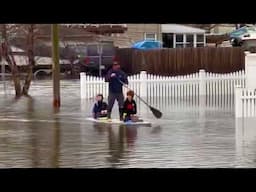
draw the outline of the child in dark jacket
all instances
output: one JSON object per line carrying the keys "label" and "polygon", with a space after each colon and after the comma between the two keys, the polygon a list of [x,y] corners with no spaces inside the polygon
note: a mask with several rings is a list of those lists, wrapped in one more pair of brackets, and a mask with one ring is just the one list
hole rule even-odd
{"label": "child in dark jacket", "polygon": [[103,96],[102,94],[98,94],[96,97],[96,103],[94,105],[92,113],[93,113],[93,118],[97,119],[98,118],[103,117],[107,117],[107,107],[108,107],[106,102],[103,101]]}
{"label": "child in dark jacket", "polygon": [[124,115],[124,119],[125,123],[127,121],[133,121],[134,117],[136,117],[137,110],[137,106],[135,100],[133,99],[134,95],[134,92],[131,90],[130,89],[127,93],[127,97],[124,103],[123,109]]}

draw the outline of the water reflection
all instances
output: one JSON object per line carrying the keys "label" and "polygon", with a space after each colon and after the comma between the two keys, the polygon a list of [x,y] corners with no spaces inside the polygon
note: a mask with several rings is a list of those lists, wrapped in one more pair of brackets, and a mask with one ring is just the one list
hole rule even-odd
{"label": "water reflection", "polygon": [[93,123],[93,126],[94,128],[97,132],[98,133],[101,135],[102,135],[106,132],[107,132],[109,128],[110,127],[103,124],[97,123]]}
{"label": "water reflection", "polygon": [[162,127],[158,125],[158,126],[153,127],[151,131],[152,134],[157,134],[161,133],[162,129]]}
{"label": "water reflection", "polygon": [[255,167],[256,157],[256,147],[255,149],[256,143],[256,131],[255,127],[256,123],[256,118],[237,118],[236,121],[236,155],[238,163],[237,164],[238,167]]}
{"label": "water reflection", "polygon": [[109,156],[107,157],[106,158],[109,163],[110,163],[111,167],[119,167],[122,165],[126,165],[127,163],[129,152],[130,152],[134,149],[136,140],[137,140],[137,131],[138,127],[133,126],[119,125],[120,126],[108,124],[107,125],[95,123],[93,126],[95,130],[99,135],[104,135],[102,134],[107,133],[108,143],[108,150]]}
{"label": "water reflection", "polygon": [[108,137],[109,151],[110,157],[107,158],[107,159],[110,163],[112,167],[116,167],[118,163],[119,164],[123,157],[124,153],[125,146],[124,137],[125,139],[124,130],[125,126],[119,126],[118,131],[118,133],[115,133],[114,129],[110,124],[108,127]]}
{"label": "water reflection", "polygon": [[[61,126],[59,117],[54,115],[55,114],[59,112],[59,109],[54,109],[52,112],[53,119],[52,119],[51,123],[40,123],[36,121],[31,121],[27,123],[28,128],[30,129],[31,135],[31,143],[30,141],[32,152],[32,167],[51,167],[55,168],[59,167],[60,145],[60,126]],[[28,104],[27,119],[34,119],[38,118],[35,114],[34,112],[35,108],[34,106],[35,100],[31,98],[28,98]]]}
{"label": "water reflection", "polygon": [[[53,147],[52,154],[52,167],[56,168],[59,167],[59,163],[60,149],[60,144],[61,142],[60,137],[61,139],[60,130],[60,126],[61,126],[60,122],[61,118],[60,120],[59,116],[54,116],[55,123],[54,121],[53,126],[53,145],[52,149]],[[54,114],[60,113],[59,112],[59,108],[54,108]]]}
{"label": "water reflection", "polygon": [[133,148],[137,139],[137,131],[138,127],[132,126],[126,126],[126,130],[125,128],[127,147],[129,148]]}

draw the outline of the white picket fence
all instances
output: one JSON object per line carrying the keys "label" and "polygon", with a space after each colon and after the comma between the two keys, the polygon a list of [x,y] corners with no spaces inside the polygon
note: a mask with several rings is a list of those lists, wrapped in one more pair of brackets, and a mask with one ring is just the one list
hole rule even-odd
{"label": "white picket fence", "polygon": [[[245,86],[245,72],[241,71],[225,74],[217,74],[205,72],[205,70],[201,70],[198,72],[190,75],[170,77],[147,74],[144,70],[139,74],[133,75],[128,77],[129,87],[142,97],[149,99],[156,97],[167,98],[165,97],[185,98],[203,96],[229,95],[233,95],[235,91],[235,85]],[[84,99],[94,98],[96,94],[101,93],[106,97],[108,94],[108,84],[103,78],[90,76],[84,73],[80,73],[80,80],[81,98]],[[124,93],[126,90],[124,88]]]}
{"label": "white picket fence", "polygon": [[236,88],[235,101],[235,113],[236,117],[255,117],[256,115],[256,90],[252,90],[243,88],[239,86],[239,87]]}
{"label": "white picket fence", "polygon": [[256,88],[256,75],[255,77],[256,71],[256,53],[245,52],[245,69],[246,79],[245,77],[246,86],[238,84],[235,89],[235,116],[238,117],[255,117],[256,115],[256,92],[255,94]]}

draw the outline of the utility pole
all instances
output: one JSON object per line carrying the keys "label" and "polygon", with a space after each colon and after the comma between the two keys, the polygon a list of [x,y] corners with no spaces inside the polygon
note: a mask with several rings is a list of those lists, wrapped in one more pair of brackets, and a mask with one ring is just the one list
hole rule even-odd
{"label": "utility pole", "polygon": [[58,24],[52,24],[52,31],[51,29],[52,35],[52,58],[53,62],[52,69],[53,87],[53,106],[59,108],[60,106],[60,73],[59,56],[59,31]]}

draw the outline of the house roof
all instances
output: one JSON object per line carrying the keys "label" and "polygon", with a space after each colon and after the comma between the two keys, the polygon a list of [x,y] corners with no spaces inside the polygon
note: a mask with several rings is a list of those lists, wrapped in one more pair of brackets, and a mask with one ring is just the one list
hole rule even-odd
{"label": "house roof", "polygon": [[205,33],[205,30],[193,27],[183,25],[175,24],[163,24],[162,23],[161,28],[162,33],[174,33],[178,34],[179,33],[183,34],[200,33]]}

